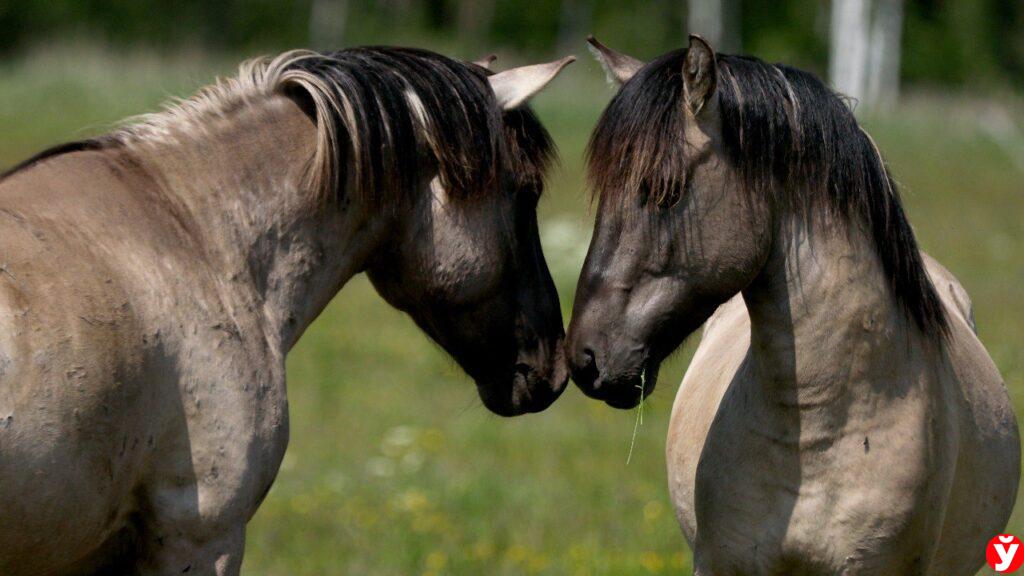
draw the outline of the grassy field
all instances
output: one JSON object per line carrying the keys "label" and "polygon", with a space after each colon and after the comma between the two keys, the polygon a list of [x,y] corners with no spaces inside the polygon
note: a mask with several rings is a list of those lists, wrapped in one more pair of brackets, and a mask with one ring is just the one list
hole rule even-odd
{"label": "grassy field", "polygon": [[[661,384],[649,403],[631,464],[625,463],[635,416],[585,399],[574,387],[544,414],[507,421],[484,411],[468,379],[401,314],[387,307],[362,277],[348,284],[289,357],[292,440],[279,479],[250,526],[244,574],[251,576],[438,574],[689,574],[690,555],[679,532],[667,496],[663,448],[670,406],[694,343],[663,367]],[[982,340],[999,366],[1019,410],[1024,414],[1024,204],[1023,139],[1007,126],[1023,124],[1021,113],[964,98],[915,98],[900,114],[872,121],[869,126],[903,184],[909,213],[924,247],[958,275],[973,298]],[[111,121],[151,109],[168,95],[184,95],[219,72],[232,71],[227,61],[114,56],[87,49],[63,49],[0,64],[0,167],[14,163],[46,145],[102,131]],[[580,162],[584,143],[610,93],[597,66],[585,58],[536,101],[535,106],[562,150],[563,165],[553,176],[542,210],[545,247],[567,316],[591,221]],[[1018,510],[1009,529],[1024,533],[1024,511]]]}

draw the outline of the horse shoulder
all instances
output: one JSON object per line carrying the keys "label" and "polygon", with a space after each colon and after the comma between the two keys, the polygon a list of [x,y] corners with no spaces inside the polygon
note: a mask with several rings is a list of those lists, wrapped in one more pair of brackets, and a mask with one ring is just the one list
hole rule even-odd
{"label": "horse shoulder", "polygon": [[[100,151],[70,153],[25,169],[0,182],[0,486],[0,500],[19,504],[5,509],[0,527],[0,573],[7,575],[45,573],[64,563],[86,557],[125,526],[142,505],[160,518],[145,518],[151,527],[203,526],[198,498],[212,505],[206,514],[230,516],[242,526],[275,476],[287,437],[283,357],[265,351],[258,318],[243,305],[238,312],[217,293],[215,278],[180,234],[181,225],[154,203],[156,184],[144,174]],[[71,519],[63,511],[77,510]]]}
{"label": "horse shoulder", "polygon": [[696,538],[697,527],[694,496],[697,470],[709,432],[716,417],[721,403],[738,372],[749,347],[750,325],[746,307],[741,295],[737,295],[718,309],[705,325],[699,346],[677,392],[673,407],[666,447],[670,493],[683,532],[692,545]]}

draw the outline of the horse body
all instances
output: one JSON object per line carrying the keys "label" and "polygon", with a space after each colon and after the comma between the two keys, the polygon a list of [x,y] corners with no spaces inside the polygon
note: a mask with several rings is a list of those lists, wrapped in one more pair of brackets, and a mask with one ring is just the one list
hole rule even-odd
{"label": "horse body", "polygon": [[[160,574],[216,561],[237,564],[244,525],[271,484],[288,440],[283,351],[263,302],[275,298],[260,294],[248,267],[272,257],[249,249],[259,244],[238,242],[233,254],[213,247],[230,246],[241,228],[227,226],[232,211],[206,212],[211,224],[218,219],[233,238],[209,238],[219,230],[194,217],[170,218],[184,206],[168,195],[166,164],[188,161],[196,173],[206,173],[201,163],[229,163],[233,168],[257,160],[283,172],[311,154],[313,126],[295,105],[277,102],[263,110],[259,123],[273,122],[276,135],[294,144],[270,159],[256,154],[257,140],[246,139],[254,149],[168,159],[169,150],[153,149],[162,157],[163,171],[148,159],[109,152],[83,152],[58,157],[11,177],[3,185],[3,233],[7,273],[4,280],[7,366],[2,388],[8,419],[0,463],[0,499],[16,504],[5,508],[0,545],[3,574],[47,574],[62,562],[77,563],[91,552],[117,554],[101,545],[124,537],[122,529],[132,529],[131,546],[144,550],[162,549],[139,566]],[[267,188],[267,197],[251,203],[244,216],[255,219],[257,212],[285,209],[286,190]],[[216,189],[184,212],[195,216],[200,205],[216,203]],[[235,271],[235,282],[225,282],[223,269]],[[104,566],[114,559],[100,556],[94,560]],[[294,267],[294,278],[301,278],[304,270]],[[195,548],[209,548],[207,559]]]}
{"label": "horse body", "polygon": [[667,448],[669,483],[679,519],[701,576],[846,575],[968,575],[983,565],[985,542],[1003,529],[1014,504],[1020,475],[1020,440],[1012,405],[996,368],[974,333],[969,299],[954,277],[920,250],[879,149],[841,98],[810,73],[748,57],[717,54],[695,35],[687,49],[668,53],[641,67],[597,42],[593,45],[612,76],[625,84],[603,115],[590,143],[590,172],[601,201],[594,234],[578,287],[567,347],[574,379],[585,393],[620,409],[634,406],[655,387],[659,363],[710,317],[704,336],[675,400]]}
{"label": "horse body", "polygon": [[[503,111],[495,101],[514,96],[518,105],[548,82],[566,62],[529,72],[490,96],[485,72],[426,52],[371,48],[332,55],[297,53],[242,68],[241,77],[77,151],[44,156],[0,178],[0,573],[6,575],[169,574],[234,575],[240,571],[246,524],[270,488],[289,440],[284,355],[350,277],[368,271],[380,292],[408,312],[474,376],[484,402],[507,415],[540,410],[556,398],[566,380],[558,351],[562,332],[558,302],[539,249],[534,210],[546,148],[510,141],[501,120],[506,113],[536,137],[547,137],[526,110]],[[446,136],[490,141],[495,165],[451,167],[442,155],[469,152],[431,135],[432,122],[453,122],[440,107],[445,90],[464,107],[475,106],[490,126],[451,125]],[[536,159],[513,159],[539,179],[523,194],[507,172],[513,143]],[[494,186],[471,201],[460,196],[458,176]],[[382,68],[393,63],[418,69],[426,78],[391,71],[391,85],[378,84]],[[460,315],[487,316],[467,330]],[[416,150],[424,133],[436,150]],[[388,190],[401,179],[414,189]],[[432,209],[439,195],[448,199],[442,209]],[[467,237],[476,244],[466,246],[449,240]],[[458,93],[453,77],[470,85]],[[422,93],[397,82],[419,83]],[[481,346],[493,351],[489,357],[474,352]],[[509,218],[509,203],[523,207]],[[452,178],[439,187],[437,173]],[[413,179],[418,164],[430,167]],[[371,106],[389,106],[387,116]]]}
{"label": "horse body", "polygon": [[941,348],[915,334],[884,290],[871,290],[879,284],[869,259],[848,253],[837,258],[833,251],[789,274],[778,291],[767,277],[721,307],[711,319],[676,397],[666,448],[671,496],[684,533],[694,551],[697,574],[973,574],[983,559],[985,542],[1004,527],[1015,501],[1019,467],[1019,439],[1012,407],[1000,376],[972,331],[970,309],[959,283],[934,260],[925,259],[952,322],[948,342]]}

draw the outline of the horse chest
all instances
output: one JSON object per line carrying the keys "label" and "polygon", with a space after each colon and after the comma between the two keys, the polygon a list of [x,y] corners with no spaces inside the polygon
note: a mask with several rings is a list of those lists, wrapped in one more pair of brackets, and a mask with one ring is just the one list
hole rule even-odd
{"label": "horse chest", "polygon": [[785,414],[766,408],[760,392],[765,388],[749,370],[745,346],[717,347],[714,354],[698,352],[676,400],[668,447],[670,487],[683,530],[695,550],[697,563],[711,573],[775,574],[780,573],[834,574],[880,560],[886,566],[912,563],[934,545],[921,539],[935,529],[935,511],[941,509],[941,478],[948,476],[942,455],[949,447],[940,431],[947,427],[925,397],[926,383],[904,386],[902,393],[885,399],[858,398],[847,401],[840,416]]}
{"label": "horse chest", "polygon": [[913,435],[907,426],[893,424],[866,429],[860,423],[850,422],[851,431],[834,436],[801,433],[786,426],[774,429],[751,427],[741,411],[728,411],[734,400],[726,398],[705,442],[694,479],[693,504],[698,553],[713,569],[711,573],[777,574],[782,573],[833,574],[882,559],[887,567],[902,562],[905,549],[918,553],[929,546],[917,536],[928,532],[929,507],[936,502],[927,485],[930,463],[926,450],[910,439],[923,437],[920,428]]}

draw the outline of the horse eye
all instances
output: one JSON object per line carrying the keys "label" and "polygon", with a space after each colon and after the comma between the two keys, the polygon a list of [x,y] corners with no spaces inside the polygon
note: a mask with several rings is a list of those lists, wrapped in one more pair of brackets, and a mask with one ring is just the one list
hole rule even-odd
{"label": "horse eye", "polygon": [[678,183],[672,186],[670,189],[658,203],[658,209],[670,209],[680,202],[684,196],[691,193],[692,180],[687,178],[680,184]]}

